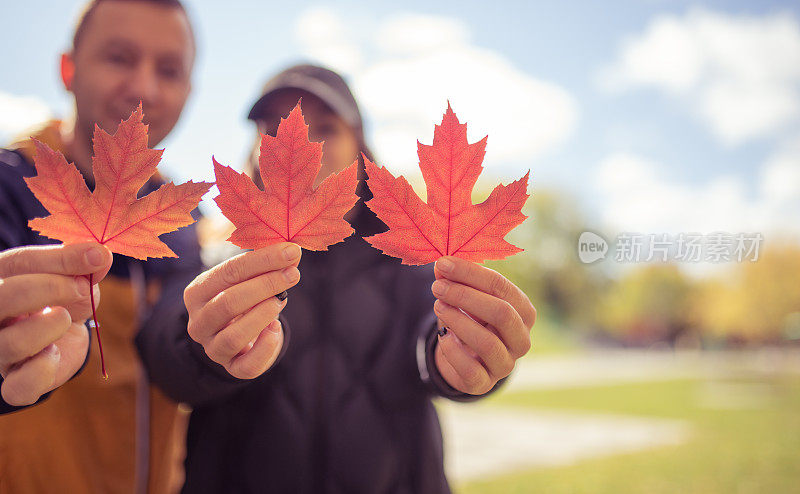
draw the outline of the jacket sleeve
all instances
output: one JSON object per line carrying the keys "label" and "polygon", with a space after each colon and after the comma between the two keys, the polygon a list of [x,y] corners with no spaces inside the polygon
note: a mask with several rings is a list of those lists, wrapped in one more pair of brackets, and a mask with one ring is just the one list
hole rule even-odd
{"label": "jacket sleeve", "polygon": [[[188,313],[183,300],[183,290],[202,270],[196,234],[193,227],[186,227],[184,234],[190,237],[181,252],[170,244],[169,238],[164,240],[180,255],[179,260],[173,261],[171,269],[165,269],[162,275],[163,282],[159,298],[145,318],[135,340],[141,358],[152,382],[158,386],[175,401],[186,403],[195,407],[220,399],[247,386],[253,380],[243,380],[233,377],[220,365],[209,358],[201,345],[190,338],[187,331]],[[289,342],[290,328],[283,318],[279,318],[283,326],[284,340],[278,360],[283,356]]]}
{"label": "jacket sleeve", "polygon": [[416,312],[421,315],[416,317],[417,323],[415,334],[416,338],[416,360],[420,381],[431,395],[445,398],[453,401],[464,402],[476,401],[494,392],[504,384],[507,378],[500,379],[488,392],[481,395],[473,395],[459,391],[448,384],[439,371],[435,363],[435,353],[438,342],[438,321],[433,311],[433,304],[436,298],[431,294],[430,286],[434,280],[433,269],[428,266],[422,268],[416,268],[417,272],[414,275],[417,280],[414,284],[422,293],[417,300]]}
{"label": "jacket sleeve", "polygon": [[480,395],[473,395],[462,392],[449,385],[439,371],[435,363],[435,352],[438,341],[437,335],[438,326],[436,318],[432,311],[430,317],[421,326],[417,336],[418,360],[418,366],[421,380],[434,395],[460,402],[467,402],[476,401],[494,392],[504,384],[507,378],[500,379],[487,393]]}

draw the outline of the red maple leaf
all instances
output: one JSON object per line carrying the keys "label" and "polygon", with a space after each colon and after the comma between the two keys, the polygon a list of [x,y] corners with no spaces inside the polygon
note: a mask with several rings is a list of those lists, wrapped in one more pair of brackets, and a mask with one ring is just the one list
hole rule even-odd
{"label": "red maple leaf", "polygon": [[[30,190],[51,215],[46,217],[30,219],[29,227],[43,235],[67,244],[88,241],[93,241],[104,245],[112,252],[140,259],[151,257],[178,257],[169,247],[158,239],[159,235],[190,224],[194,221],[191,214],[212,184],[203,182],[177,185],[168,183],[139,199],[137,194],[155,172],[164,150],[148,149],[147,127],[144,123],[141,103],[127,120],[122,121],[113,136],[95,125],[93,140],[94,153],[92,170],[95,182],[94,190],[90,191],[80,171],[59,152],[36,140],[34,160],[37,176],[24,178]],[[102,374],[106,376],[104,361]]]}
{"label": "red maple leaf", "polygon": [[505,234],[528,218],[520,211],[528,197],[527,188],[529,174],[507,186],[499,184],[484,202],[473,206],[471,199],[472,190],[481,172],[487,138],[471,144],[467,142],[466,124],[460,124],[449,104],[441,124],[435,127],[433,145],[417,143],[420,166],[427,189],[427,204],[420,199],[403,176],[395,178],[385,167],[379,167],[365,157],[368,184],[374,198],[366,203],[388,227],[389,231],[365,238],[369,243],[388,255],[400,258],[404,264],[418,265],[432,262],[442,256],[449,255],[476,262],[492,259],[502,259],[523,250],[504,240]]}
{"label": "red maple leaf", "polygon": [[357,181],[357,160],[339,173],[330,175],[314,190],[313,183],[321,167],[322,143],[310,141],[299,101],[287,118],[281,119],[275,137],[262,134],[259,161],[260,174],[265,188],[260,191],[251,178],[213,160],[217,184],[220,193],[215,199],[222,212],[237,227],[228,240],[243,249],[255,249],[283,241],[293,242],[308,250],[326,250],[328,246],[341,241],[352,233],[353,229],[343,217],[353,206],[358,198],[355,192]]}
{"label": "red maple leaf", "polygon": [[193,223],[191,213],[212,184],[203,182],[177,185],[167,183],[142,198],[137,198],[137,194],[155,172],[164,150],[148,149],[147,125],[142,122],[143,115],[141,105],[126,120],[122,121],[113,136],[96,126],[93,139],[94,156],[92,169],[95,185],[94,191],[90,191],[82,175],[74,165],[66,161],[65,156],[35,139],[36,152],[34,159],[37,175],[26,179],[29,188],[51,215],[46,217],[30,219],[29,226],[43,235],[67,243],[93,241],[104,245],[113,252],[140,259],[151,257],[178,257],[169,247],[158,239],[159,235]]}

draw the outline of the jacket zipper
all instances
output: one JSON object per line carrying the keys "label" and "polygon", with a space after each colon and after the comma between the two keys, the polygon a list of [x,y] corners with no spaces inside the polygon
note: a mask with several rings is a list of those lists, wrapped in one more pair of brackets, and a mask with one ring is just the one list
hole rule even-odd
{"label": "jacket zipper", "polygon": [[[135,390],[135,412],[134,494],[147,494],[149,481],[150,431],[150,411],[149,380],[142,363],[137,360],[137,372]],[[131,260],[128,264],[129,276],[133,289],[135,313],[135,331],[138,331],[139,326],[142,322],[144,310],[147,303],[146,294],[146,279],[143,267],[138,261]]]}
{"label": "jacket zipper", "polygon": [[331,321],[330,278],[330,259],[325,259],[320,262],[321,281],[318,285],[320,295],[318,299],[320,317],[317,327],[313,329],[318,342],[318,353],[316,373],[316,404],[314,416],[312,443],[312,492],[316,494],[323,494],[327,492],[326,479],[328,468],[328,458],[329,442],[327,426],[327,416],[325,394],[325,381],[326,373],[328,337],[327,328],[323,327],[327,321]]}

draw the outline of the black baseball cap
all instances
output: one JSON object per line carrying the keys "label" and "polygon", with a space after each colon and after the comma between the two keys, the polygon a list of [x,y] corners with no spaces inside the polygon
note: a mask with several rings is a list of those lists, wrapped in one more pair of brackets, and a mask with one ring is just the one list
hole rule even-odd
{"label": "black baseball cap", "polygon": [[319,66],[308,64],[303,64],[289,67],[268,80],[262,90],[260,98],[255,102],[248,114],[248,119],[256,121],[260,117],[269,98],[279,91],[287,89],[298,89],[310,93],[319,98],[354,129],[362,130],[362,118],[357,104],[348,86],[341,76],[333,71]]}

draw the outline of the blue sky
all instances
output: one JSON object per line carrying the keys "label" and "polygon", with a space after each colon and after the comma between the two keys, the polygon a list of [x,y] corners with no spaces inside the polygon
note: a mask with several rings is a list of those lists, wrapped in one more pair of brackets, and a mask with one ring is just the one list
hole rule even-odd
{"label": "blue sky", "polygon": [[[489,134],[485,179],[509,181],[532,169],[532,188],[563,189],[578,201],[591,223],[607,229],[652,232],[726,230],[796,232],[800,221],[800,93],[800,6],[789,2],[553,2],[404,2],[401,9],[392,3],[248,2],[186,1],[201,42],[193,93],[176,132],[160,145],[166,148],[164,166],[173,179],[212,179],[211,154],[225,164],[243,164],[254,132],[244,117],[265,78],[296,60],[319,60],[344,72],[362,103],[372,143],[381,162],[397,172],[414,174],[415,138],[430,143],[433,127],[450,99],[457,114],[471,125],[473,139]],[[57,79],[58,54],[68,45],[74,18],[82,2],[28,2],[3,6],[4,27],[0,33],[5,68],[0,75],[0,138],[7,140],[17,124],[27,123],[17,113],[47,107],[57,116],[69,112],[70,101]]]}

